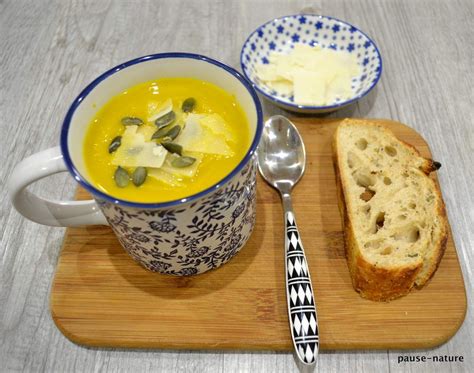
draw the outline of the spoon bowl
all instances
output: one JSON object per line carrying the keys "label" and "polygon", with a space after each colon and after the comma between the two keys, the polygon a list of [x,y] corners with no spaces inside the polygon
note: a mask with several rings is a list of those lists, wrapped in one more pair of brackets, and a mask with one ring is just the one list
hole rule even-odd
{"label": "spoon bowl", "polygon": [[304,145],[301,137],[298,131],[291,121],[289,121],[285,116],[277,115],[272,117],[265,122],[261,139],[258,150],[258,167],[261,174],[270,185],[279,190],[285,193],[289,193],[294,186],[301,178],[305,170],[306,154]]}

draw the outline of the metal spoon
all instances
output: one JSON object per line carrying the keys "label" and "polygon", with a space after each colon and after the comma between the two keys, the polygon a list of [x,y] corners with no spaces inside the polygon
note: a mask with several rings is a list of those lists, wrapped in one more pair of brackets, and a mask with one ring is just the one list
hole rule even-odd
{"label": "metal spoon", "polygon": [[264,126],[262,137],[258,149],[258,167],[261,174],[266,181],[280,192],[285,215],[285,263],[287,300],[290,328],[298,365],[305,370],[314,369],[319,349],[319,335],[315,302],[311,282],[309,270],[293,212],[290,193],[292,189],[304,173],[306,156],[303,142],[295,126],[285,116],[277,115],[267,120]]}

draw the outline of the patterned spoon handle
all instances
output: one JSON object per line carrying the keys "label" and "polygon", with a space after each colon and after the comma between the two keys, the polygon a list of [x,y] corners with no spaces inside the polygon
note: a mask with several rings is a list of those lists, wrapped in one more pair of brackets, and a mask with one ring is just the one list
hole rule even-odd
{"label": "patterned spoon handle", "polygon": [[314,368],[319,349],[319,335],[316,308],[309,270],[304,251],[293,212],[286,210],[285,215],[286,220],[285,255],[286,283],[287,299],[290,327],[294,346],[296,354],[302,364]]}

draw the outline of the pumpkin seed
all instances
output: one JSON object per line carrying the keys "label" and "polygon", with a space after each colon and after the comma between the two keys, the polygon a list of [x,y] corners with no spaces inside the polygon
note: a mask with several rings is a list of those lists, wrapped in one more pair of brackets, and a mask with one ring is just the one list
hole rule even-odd
{"label": "pumpkin seed", "polygon": [[168,128],[164,127],[165,128],[158,129],[152,136],[151,140],[159,139],[164,137],[166,135],[169,130]]}
{"label": "pumpkin seed", "polygon": [[173,122],[176,118],[176,115],[174,111],[170,111],[170,112],[155,120],[155,125],[160,129],[167,126]]}
{"label": "pumpkin seed", "polygon": [[182,157],[175,158],[171,161],[171,165],[174,167],[178,168],[182,168],[190,166],[196,161],[196,159],[192,157],[186,156],[180,156]]}
{"label": "pumpkin seed", "polygon": [[177,154],[181,156],[182,154],[182,146],[178,144],[170,142],[162,142],[161,144],[165,149],[171,153]]}
{"label": "pumpkin seed", "polygon": [[109,153],[113,153],[114,152],[119,148],[121,144],[121,140],[122,136],[116,136],[111,142],[108,149]]}
{"label": "pumpkin seed", "polygon": [[129,177],[130,179],[128,172],[124,169],[121,167],[119,165],[115,172],[114,177],[115,182],[118,187],[123,188],[127,186],[129,182]]}
{"label": "pumpkin seed", "polygon": [[192,97],[185,99],[182,105],[182,111],[187,113],[188,112],[192,112],[195,106],[196,102],[196,100]]}
{"label": "pumpkin seed", "polygon": [[132,175],[132,181],[134,185],[138,187],[139,186],[143,184],[147,177],[147,169],[144,167],[137,167],[134,171]]}
{"label": "pumpkin seed", "polygon": [[143,124],[144,123],[140,118],[134,117],[125,117],[121,119],[122,126],[123,125],[127,126],[131,125],[135,125],[139,126]]}
{"label": "pumpkin seed", "polygon": [[171,142],[173,140],[177,137],[181,130],[181,128],[178,124],[170,129],[166,128],[162,128],[158,130],[153,134],[152,139],[158,139],[163,138],[163,141],[167,142]]}
{"label": "pumpkin seed", "polygon": [[172,127],[166,134],[165,136],[171,138],[171,140],[174,140],[179,134],[181,130],[181,127],[179,125],[175,125],[177,126]]}

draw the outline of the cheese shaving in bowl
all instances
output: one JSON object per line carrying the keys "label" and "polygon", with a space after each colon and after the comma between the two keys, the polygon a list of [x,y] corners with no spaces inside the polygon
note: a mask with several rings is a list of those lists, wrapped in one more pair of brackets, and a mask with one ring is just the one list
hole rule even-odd
{"label": "cheese shaving in bowl", "polygon": [[314,47],[299,43],[287,54],[272,52],[268,58],[269,64],[256,64],[256,73],[259,79],[278,94],[292,95],[295,103],[301,105],[323,106],[351,98],[355,93],[352,87],[352,79],[358,77],[361,73],[361,68],[357,61],[356,56],[344,51],[338,51],[328,48]]}
{"label": "cheese shaving in bowl", "polygon": [[232,134],[224,120],[220,116],[212,114],[208,115],[202,114],[188,114],[184,128],[176,140],[176,143],[180,145],[185,149],[192,152],[225,156],[232,156],[233,152],[227,141],[232,141]]}
{"label": "cheese shaving in bowl", "polygon": [[164,163],[167,152],[162,146],[146,139],[142,134],[137,132],[139,126],[128,126],[123,134],[121,145],[115,153],[111,161],[112,164],[124,167],[147,167],[160,168]]}

